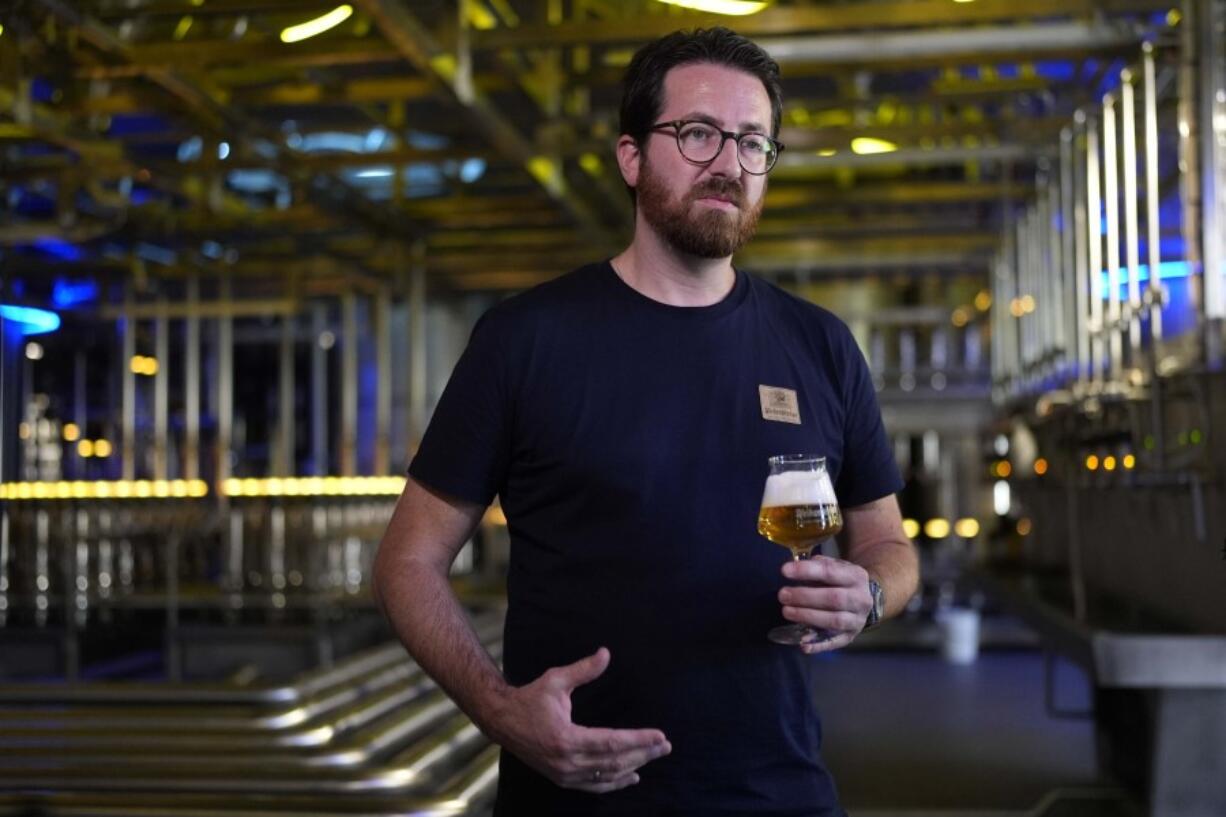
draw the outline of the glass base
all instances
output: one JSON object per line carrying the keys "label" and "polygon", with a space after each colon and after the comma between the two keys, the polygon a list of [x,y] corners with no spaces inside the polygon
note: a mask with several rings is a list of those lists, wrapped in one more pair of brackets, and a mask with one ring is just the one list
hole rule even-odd
{"label": "glass base", "polygon": [[773,628],[768,633],[768,639],[774,643],[786,645],[799,645],[814,644],[829,640],[835,636],[833,631],[819,630],[802,624],[790,624]]}

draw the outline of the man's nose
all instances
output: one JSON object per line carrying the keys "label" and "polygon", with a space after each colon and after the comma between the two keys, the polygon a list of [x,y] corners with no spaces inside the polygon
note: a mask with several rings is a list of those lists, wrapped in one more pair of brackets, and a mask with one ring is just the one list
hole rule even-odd
{"label": "man's nose", "polygon": [[708,170],[714,175],[734,177],[739,177],[742,170],[738,155],[739,147],[737,141],[731,138],[725,138],[715,157],[708,166]]}

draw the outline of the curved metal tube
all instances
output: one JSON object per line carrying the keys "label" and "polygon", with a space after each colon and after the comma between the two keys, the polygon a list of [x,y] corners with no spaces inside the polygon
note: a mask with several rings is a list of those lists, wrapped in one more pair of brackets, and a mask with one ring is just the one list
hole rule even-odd
{"label": "curved metal tube", "polygon": [[396,817],[404,814],[419,817],[444,817],[467,814],[492,798],[498,774],[498,747],[491,745],[473,756],[449,778],[445,779],[434,795],[394,795],[369,793],[356,799],[354,793],[290,794],[277,798],[274,806],[266,796],[232,793],[136,793],[100,792],[83,794],[74,792],[0,796],[0,813],[27,814],[31,809],[46,817],[121,817],[232,817],[240,814],[244,817],[320,817],[343,811],[353,817]]}

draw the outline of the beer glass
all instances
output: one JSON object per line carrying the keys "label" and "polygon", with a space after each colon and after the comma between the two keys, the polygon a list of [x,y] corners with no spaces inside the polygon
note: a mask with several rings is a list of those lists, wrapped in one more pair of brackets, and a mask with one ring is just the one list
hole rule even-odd
{"label": "beer glass", "polygon": [[[758,533],[772,542],[789,549],[795,562],[805,559],[820,542],[838,533],[842,527],[842,517],[823,457],[803,455],[783,455],[768,458],[769,469],[758,519]],[[821,642],[831,637],[832,633],[796,623],[773,628],[767,635],[770,640],[780,644],[795,645]]]}

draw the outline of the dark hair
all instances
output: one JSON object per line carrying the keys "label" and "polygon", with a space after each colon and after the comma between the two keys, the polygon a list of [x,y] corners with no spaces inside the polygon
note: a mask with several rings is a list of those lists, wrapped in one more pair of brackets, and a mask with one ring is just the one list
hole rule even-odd
{"label": "dark hair", "polygon": [[745,71],[761,80],[771,103],[771,137],[777,137],[781,120],[782,97],[778,64],[757,44],[725,27],[720,26],[678,31],[648,43],[637,51],[625,73],[620,111],[620,133],[630,135],[640,143],[660,114],[663,103],[663,83],[668,72],[675,67],[696,63],[712,63]]}

